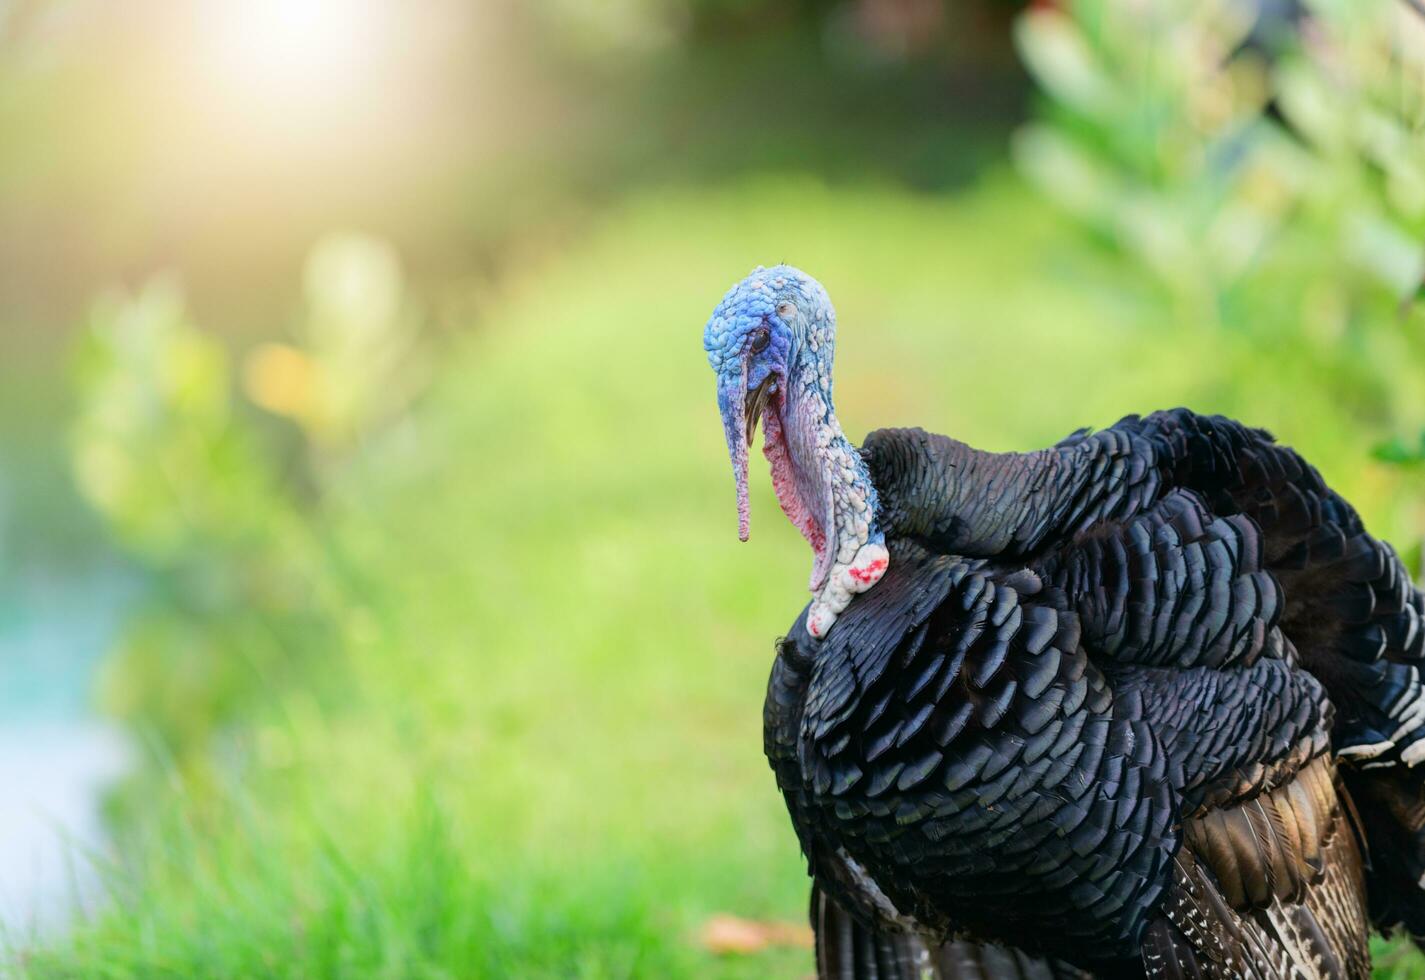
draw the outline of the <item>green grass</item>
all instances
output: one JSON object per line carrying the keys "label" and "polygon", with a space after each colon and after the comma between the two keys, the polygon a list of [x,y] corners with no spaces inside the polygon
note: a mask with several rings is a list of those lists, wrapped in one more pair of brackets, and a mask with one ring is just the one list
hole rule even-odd
{"label": "green grass", "polygon": [[1316,460],[1382,531],[1404,531],[1419,514],[1399,472],[1369,461],[1359,426],[1289,361],[1267,370],[1249,340],[1190,333],[1152,322],[1150,302],[1127,294],[1019,187],[1002,178],[955,199],[774,181],[641,198],[577,246],[514,273],[419,412],[362,451],[312,518],[347,592],[340,653],[318,667],[312,688],[265,690],[258,713],[212,749],[214,778],[174,768],[147,782],[109,877],[115,902],[64,939],[19,953],[32,977],[803,977],[811,968],[804,949],[724,960],[701,950],[696,929],[713,912],[793,921],[803,917],[808,883],[761,751],[760,706],[773,640],[803,604],[809,555],[779,514],[765,477],[755,484],[752,544],[737,544],[732,486],[699,334],[723,290],[757,262],[793,261],[823,279],[840,310],[837,406],[850,434],[887,424],[921,424],[990,448],[1032,447],[1133,411],[1186,403],[1268,425]]}

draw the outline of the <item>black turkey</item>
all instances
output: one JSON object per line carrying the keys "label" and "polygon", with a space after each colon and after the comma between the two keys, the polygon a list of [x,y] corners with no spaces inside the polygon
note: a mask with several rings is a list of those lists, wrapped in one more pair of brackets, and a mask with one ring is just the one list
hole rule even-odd
{"label": "black turkey", "polygon": [[793,268],[758,269],[725,296],[704,332],[738,489],[740,533],[748,534],[747,449],[761,420],[778,501],[813,547],[812,602],[779,644],[765,703],[765,747],[813,876],[812,915],[820,976],[854,978],[1080,977],[1368,977],[1371,926],[1425,935],[1425,725],[1420,666],[1425,656],[1424,601],[1390,546],[1368,535],[1354,511],[1309,464],[1261,430],[1180,409],[1129,419],[1038,452],[994,455],[917,429],[874,431],[859,450],[842,435],[830,402],[835,316],[822,286]]}

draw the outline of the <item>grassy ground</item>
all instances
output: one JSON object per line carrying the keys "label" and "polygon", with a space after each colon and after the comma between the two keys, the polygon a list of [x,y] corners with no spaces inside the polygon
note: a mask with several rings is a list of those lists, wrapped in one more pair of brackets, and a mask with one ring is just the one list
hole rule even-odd
{"label": "grassy ground", "polygon": [[1289,362],[1267,372],[1249,341],[1187,333],[1151,321],[1152,304],[1121,291],[1022,190],[998,179],[955,200],[773,181],[642,199],[582,243],[515,274],[417,415],[362,452],[312,519],[346,592],[339,654],[320,666],[321,687],[266,690],[254,718],[213,748],[217,777],[194,778],[176,766],[150,789],[112,876],[115,904],[62,942],[20,953],[33,977],[747,977],[807,975],[809,952],[783,949],[731,960],[712,956],[695,941],[700,923],[717,911],[764,919],[800,920],[808,885],[760,747],[760,704],[773,641],[804,603],[809,555],[778,512],[765,478],[755,484],[753,543],[738,545],[731,482],[700,342],[701,325],[724,289],[757,262],[794,261],[824,280],[840,310],[837,406],[850,434],[887,424],[922,424],[991,448],[1032,447],[1129,412],[1186,403],[1265,424],[1312,456],[1383,532],[1402,531],[1419,517],[1398,473],[1369,462],[1358,430]]}

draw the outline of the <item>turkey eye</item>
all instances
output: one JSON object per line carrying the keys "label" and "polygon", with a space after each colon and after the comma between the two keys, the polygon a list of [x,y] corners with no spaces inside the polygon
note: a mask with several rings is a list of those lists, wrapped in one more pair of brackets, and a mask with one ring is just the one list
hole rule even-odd
{"label": "turkey eye", "polygon": [[765,328],[761,328],[754,336],[751,345],[751,349],[753,353],[759,353],[766,349],[770,341],[770,332]]}

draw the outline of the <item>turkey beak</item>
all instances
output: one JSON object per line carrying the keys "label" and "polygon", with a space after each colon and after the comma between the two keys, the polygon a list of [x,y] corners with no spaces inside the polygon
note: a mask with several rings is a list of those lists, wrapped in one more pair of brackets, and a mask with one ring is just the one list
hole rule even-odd
{"label": "turkey beak", "polygon": [[770,374],[754,389],[746,394],[744,405],[744,410],[746,426],[745,439],[749,448],[754,442],[757,426],[765,409],[776,389],[774,375]]}

